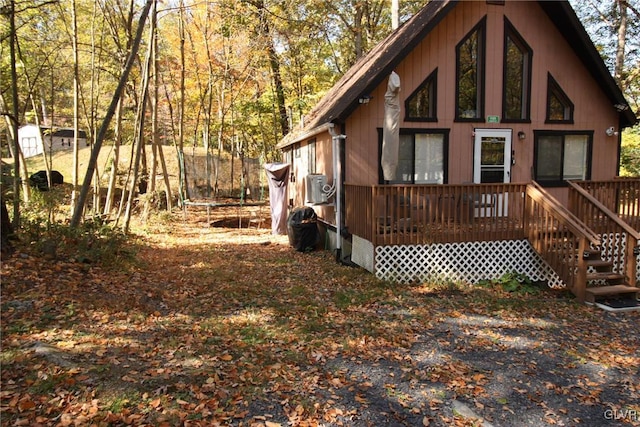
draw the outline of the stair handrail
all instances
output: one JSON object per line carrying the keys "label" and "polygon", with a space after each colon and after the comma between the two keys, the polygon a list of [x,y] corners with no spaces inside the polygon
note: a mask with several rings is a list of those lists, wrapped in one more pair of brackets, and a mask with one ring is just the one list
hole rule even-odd
{"label": "stair handrail", "polygon": [[640,231],[635,230],[635,229],[619,217],[618,215],[608,208],[601,202],[592,195],[586,190],[580,186],[570,181],[567,181],[570,187],[576,191],[584,197],[598,209],[607,216],[633,238],[640,242]]}
{"label": "stair handrail", "polygon": [[536,202],[547,208],[550,208],[553,213],[559,217],[564,225],[575,234],[585,237],[593,246],[601,246],[601,239],[599,235],[592,230],[581,220],[566,207],[561,204],[535,181],[533,181],[529,184],[528,195],[532,196],[529,192],[529,188],[533,189],[534,193],[538,195]]}
{"label": "stair handrail", "polygon": [[[571,189],[576,191],[576,193],[585,198],[592,206],[598,210],[619,228],[626,236],[624,259],[618,259],[614,261],[620,272],[624,271],[627,283],[631,286],[637,286],[637,280],[636,273],[637,269],[635,252],[640,242],[640,232],[636,230],[632,226],[622,219],[614,212],[608,208],[601,202],[580,185],[567,181]],[[582,222],[586,222],[586,217]],[[617,252],[622,254],[622,251]]]}
{"label": "stair handrail", "polygon": [[[591,247],[598,247],[602,244],[600,237],[537,183],[533,180],[526,188],[525,230],[529,240],[536,252],[549,264],[579,301],[584,301],[586,296],[587,268],[586,259]],[[535,212],[536,205],[543,209],[558,225],[563,227],[563,230],[553,229],[544,217]],[[565,244],[568,233],[576,241],[566,248]]]}

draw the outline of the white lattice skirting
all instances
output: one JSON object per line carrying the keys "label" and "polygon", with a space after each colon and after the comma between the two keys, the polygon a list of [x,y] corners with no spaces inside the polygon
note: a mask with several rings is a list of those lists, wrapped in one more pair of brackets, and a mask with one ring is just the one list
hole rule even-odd
{"label": "white lattice skirting", "polygon": [[[379,246],[375,248],[374,261],[374,274],[380,279],[406,283],[420,281],[449,280],[474,283],[483,279],[496,279],[509,272],[515,272],[525,274],[534,281],[547,281],[550,287],[563,287],[564,283],[544,260],[536,253],[527,240],[511,241],[470,242],[417,245]],[[354,251],[358,250],[354,243]],[[372,246],[364,245],[365,249]]]}
{"label": "white lattice skirting", "polygon": [[[621,256],[623,257],[623,261],[619,268],[614,267],[614,272],[619,273],[623,273],[626,268],[623,256],[626,252],[627,233],[618,234],[618,233],[601,234],[601,258],[604,260],[611,261]],[[636,258],[636,281],[640,284],[640,253]]]}

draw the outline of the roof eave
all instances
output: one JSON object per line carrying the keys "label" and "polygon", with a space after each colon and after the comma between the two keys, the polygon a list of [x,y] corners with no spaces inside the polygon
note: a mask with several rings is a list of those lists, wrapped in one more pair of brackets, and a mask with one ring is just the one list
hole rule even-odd
{"label": "roof eave", "polygon": [[[357,78],[356,82],[364,82],[363,86],[349,81],[354,79],[355,75],[348,73],[324,96],[329,98],[326,102],[334,102],[330,97],[337,91],[337,86],[346,86],[347,88],[340,98],[350,100],[341,106],[337,102],[324,108],[317,117],[311,117],[309,125],[315,127],[322,123],[333,122],[344,122],[360,104],[358,99],[371,94],[404,58],[407,54],[413,50],[449,12],[457,4],[459,0],[437,0],[429,3],[430,7],[435,8],[433,15],[424,21],[410,19],[393,32],[388,35],[386,39],[379,43],[373,50],[387,50],[395,53],[389,56],[382,54],[378,55],[374,54],[372,61],[367,61],[367,57],[362,58],[362,67],[366,67],[365,74]],[[408,34],[407,39],[401,38],[402,34]],[[352,68],[358,69],[357,62]],[[367,56],[372,55],[372,51]]]}
{"label": "roof eave", "polygon": [[539,1],[540,5],[568,43],[572,46],[591,75],[596,80],[612,103],[612,108],[616,108],[620,115],[620,124],[621,128],[634,126],[638,120],[624,96],[620,88],[610,72],[578,17],[567,0],[558,2],[546,1]]}
{"label": "roof eave", "polygon": [[328,132],[333,125],[333,123],[327,122],[311,129],[303,129],[296,132],[293,132],[284,137],[276,146],[277,149],[284,149],[297,143],[311,138],[325,132]]}

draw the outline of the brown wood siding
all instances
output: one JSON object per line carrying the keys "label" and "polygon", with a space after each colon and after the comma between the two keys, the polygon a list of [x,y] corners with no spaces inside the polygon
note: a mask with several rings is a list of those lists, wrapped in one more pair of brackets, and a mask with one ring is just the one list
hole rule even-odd
{"label": "brown wood siding", "polygon": [[[295,182],[290,182],[289,193],[289,198],[293,199],[293,207],[298,207],[308,205],[306,202],[306,191],[305,178],[307,174],[307,168],[304,167],[305,161],[302,157],[296,158],[295,151],[299,146],[305,153],[310,141],[315,140],[316,160],[316,173],[327,175],[327,184],[333,184],[333,168],[332,137],[328,132],[324,132],[294,145],[292,154],[293,162],[293,173]],[[333,205],[310,205],[319,217],[330,222],[335,222],[335,211]],[[333,204],[333,198],[328,202]]]}
{"label": "brown wood siding", "polygon": [[[593,131],[592,179],[612,179],[616,174],[618,137],[607,137],[604,130],[611,126],[617,127],[618,117],[610,102],[575,54],[572,48],[559,33],[536,2],[508,2],[504,5],[488,5],[484,2],[460,2],[396,69],[401,79],[402,119],[404,115],[404,100],[434,69],[438,67],[437,98],[437,122],[401,122],[402,128],[450,128],[448,183],[457,184],[472,181],[473,159],[473,128],[487,128],[512,129],[515,162],[510,175],[513,182],[526,182],[532,179],[531,171],[534,159],[534,130]],[[531,123],[454,123],[456,66],[455,46],[486,14],[487,24],[485,90],[485,115],[502,115],[503,44],[504,20],[505,15],[533,50],[531,104]],[[371,101],[358,107],[346,122],[347,139],[346,144],[346,181],[355,184],[378,184],[378,128],[382,127],[384,112],[384,96],[387,80],[373,91]],[[575,106],[574,124],[546,124],[547,77],[550,72]],[[522,141],[516,137],[521,130],[527,137]]]}

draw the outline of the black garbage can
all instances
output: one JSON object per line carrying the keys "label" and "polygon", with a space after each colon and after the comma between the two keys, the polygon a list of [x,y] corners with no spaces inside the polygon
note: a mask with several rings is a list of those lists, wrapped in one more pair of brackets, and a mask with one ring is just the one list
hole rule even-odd
{"label": "black garbage can", "polygon": [[310,207],[298,207],[293,209],[289,215],[287,222],[287,229],[290,245],[300,252],[305,252],[315,250],[320,241],[320,236],[317,224],[317,216],[314,210]]}
{"label": "black garbage can", "polygon": [[[36,188],[42,191],[46,191],[49,189],[49,185],[47,176],[47,172],[45,170],[41,170],[29,176],[29,182],[31,186]],[[52,185],[59,185],[64,183],[64,177],[60,172],[55,170],[51,170],[50,173]]]}

